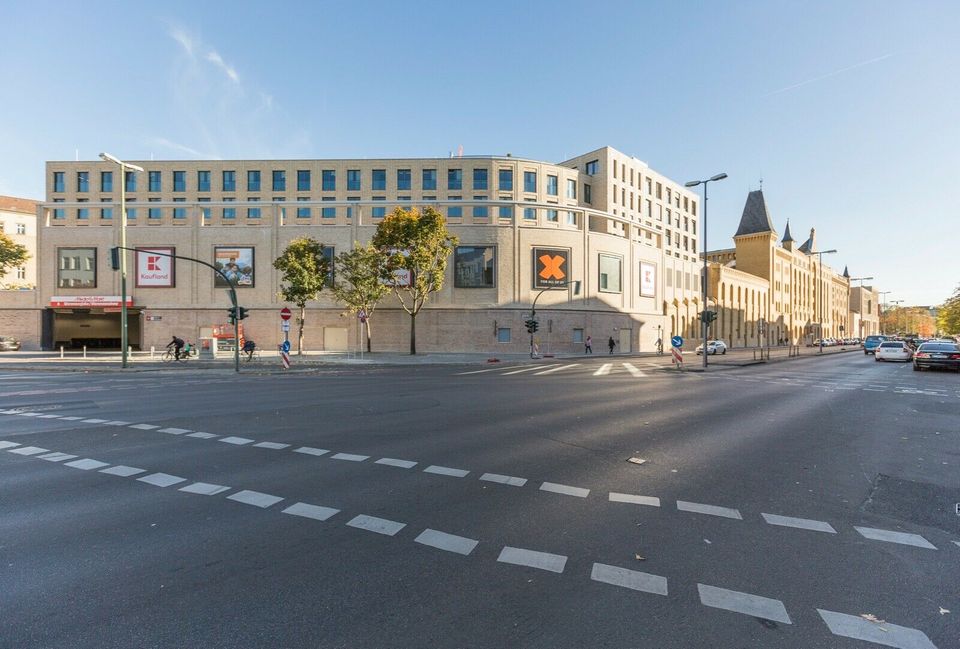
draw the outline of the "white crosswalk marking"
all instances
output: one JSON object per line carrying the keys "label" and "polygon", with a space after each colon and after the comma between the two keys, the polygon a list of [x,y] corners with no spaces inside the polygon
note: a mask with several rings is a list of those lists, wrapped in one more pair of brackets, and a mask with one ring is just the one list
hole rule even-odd
{"label": "white crosswalk marking", "polygon": [[938,649],[924,633],[918,630],[885,622],[881,625],[862,617],[824,610],[816,609],[833,634],[902,649]]}
{"label": "white crosswalk marking", "polygon": [[519,369],[511,371],[505,372],[501,375],[505,376],[541,369],[548,366],[544,365],[536,365],[538,366],[533,366]]}
{"label": "white crosswalk marking", "polygon": [[697,584],[702,605],[717,608],[791,625],[791,621],[782,602],[778,600],[742,592],[729,590],[703,584]]}
{"label": "white crosswalk marking", "polygon": [[629,371],[632,376],[637,377],[643,377],[646,375],[631,363],[624,362],[622,363],[623,367]]}
{"label": "white crosswalk marking", "polygon": [[593,376],[604,376],[609,374],[611,369],[612,365],[611,363],[605,363],[593,373]]}
{"label": "white crosswalk marking", "polygon": [[563,365],[555,367],[535,373],[534,376],[544,375],[579,366],[579,363],[572,363],[574,364]]}

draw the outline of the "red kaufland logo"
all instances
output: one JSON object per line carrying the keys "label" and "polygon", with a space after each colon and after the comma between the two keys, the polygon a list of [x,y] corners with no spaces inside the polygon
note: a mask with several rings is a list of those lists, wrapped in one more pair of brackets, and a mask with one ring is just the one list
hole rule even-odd
{"label": "red kaufland logo", "polygon": [[148,256],[147,261],[147,271],[157,271],[161,270],[159,262],[160,258],[159,256]]}

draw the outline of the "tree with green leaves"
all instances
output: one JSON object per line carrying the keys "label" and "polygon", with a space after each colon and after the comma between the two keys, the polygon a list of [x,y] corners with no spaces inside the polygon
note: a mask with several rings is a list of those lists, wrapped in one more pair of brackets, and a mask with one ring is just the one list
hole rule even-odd
{"label": "tree with green leaves", "polygon": [[415,208],[408,210],[398,207],[380,222],[372,240],[373,245],[385,255],[385,270],[388,274],[388,282],[405,311],[410,315],[410,355],[416,355],[416,317],[431,293],[442,290],[448,258],[458,241],[447,229],[444,216],[434,208],[427,207],[420,211]]}
{"label": "tree with green leaves", "polygon": [[346,305],[351,313],[358,314],[362,311],[365,315],[367,352],[371,352],[371,321],[375,310],[379,302],[390,290],[389,275],[386,271],[387,256],[373,245],[361,246],[357,244],[353,250],[340,253],[335,260],[336,275],[337,279],[332,288],[333,293],[337,300]]}
{"label": "tree with green leaves", "polygon": [[26,247],[13,241],[10,237],[0,231],[0,276],[4,275],[8,270],[21,266],[30,256]]}
{"label": "tree with green leaves", "polygon": [[943,334],[952,335],[956,335],[960,334],[960,285],[951,296],[939,308],[938,312],[937,325],[938,331]]}
{"label": "tree with green leaves", "polygon": [[303,355],[303,335],[305,319],[305,309],[307,301],[316,300],[330,279],[330,263],[323,244],[309,237],[305,237],[292,240],[280,256],[273,263],[273,267],[282,272],[282,282],[279,294],[284,301],[292,302],[299,308],[298,325],[298,355]]}

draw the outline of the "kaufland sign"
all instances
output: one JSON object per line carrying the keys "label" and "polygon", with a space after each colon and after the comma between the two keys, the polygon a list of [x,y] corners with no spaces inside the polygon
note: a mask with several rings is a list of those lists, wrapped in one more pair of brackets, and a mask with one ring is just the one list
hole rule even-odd
{"label": "kaufland sign", "polygon": [[157,287],[168,288],[175,287],[174,261],[173,257],[165,256],[175,254],[175,249],[171,247],[154,247],[152,248],[138,248],[136,252],[136,287],[141,288],[150,288]]}

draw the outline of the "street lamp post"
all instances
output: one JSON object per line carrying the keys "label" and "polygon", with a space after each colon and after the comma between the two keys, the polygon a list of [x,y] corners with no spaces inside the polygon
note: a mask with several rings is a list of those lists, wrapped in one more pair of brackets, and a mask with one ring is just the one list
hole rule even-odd
{"label": "street lamp post", "polygon": [[854,278],[850,278],[850,281],[860,281],[859,302],[859,306],[858,310],[859,318],[859,336],[861,340],[864,338],[863,333],[864,333],[863,312],[863,281],[868,280],[873,280],[875,277],[858,277]]}
{"label": "street lamp post", "polygon": [[[530,320],[536,320],[536,304],[540,296],[545,292],[552,290],[557,290],[567,288],[572,286],[574,295],[579,295],[580,292],[581,280],[571,280],[558,285],[555,287],[550,287],[540,290],[536,296],[532,304]],[[534,349],[534,333],[531,329],[530,334],[530,354],[531,358],[535,358]]]}
{"label": "street lamp post", "polygon": [[703,184],[703,218],[701,230],[702,236],[701,253],[703,257],[703,268],[701,281],[702,294],[701,321],[703,345],[702,366],[705,370],[708,364],[708,353],[707,349],[709,324],[706,319],[705,312],[707,308],[707,289],[708,285],[707,264],[707,187],[708,183],[728,178],[726,173],[720,173],[708,179],[685,182],[685,187],[691,188]]}
{"label": "street lamp post", "polygon": [[880,318],[880,333],[881,335],[885,333],[885,330],[883,320],[883,315],[886,308],[886,304],[884,296],[892,292],[893,291],[882,291],[878,293],[881,299],[880,310],[881,317]]}
{"label": "street lamp post", "polygon": [[823,354],[823,340],[822,319],[823,303],[822,292],[822,255],[837,253],[837,249],[832,249],[827,251],[811,252],[807,253],[809,256],[818,255],[817,282],[818,325],[819,343],[818,353]]}
{"label": "street lamp post", "polygon": [[897,316],[895,324],[895,329],[894,334],[899,334],[899,319],[900,321],[899,314],[899,305],[905,301],[903,300],[890,300],[890,304],[896,305],[897,311]]}
{"label": "street lamp post", "polygon": [[121,232],[120,249],[121,295],[121,336],[122,368],[128,368],[128,313],[126,295],[126,261],[127,257],[126,242],[127,215],[125,205],[126,169],[135,172],[144,172],[143,168],[123,161],[103,151],[99,156],[103,161],[116,163],[120,168],[120,190]]}

